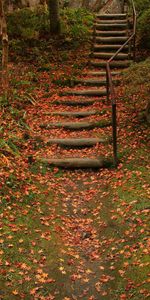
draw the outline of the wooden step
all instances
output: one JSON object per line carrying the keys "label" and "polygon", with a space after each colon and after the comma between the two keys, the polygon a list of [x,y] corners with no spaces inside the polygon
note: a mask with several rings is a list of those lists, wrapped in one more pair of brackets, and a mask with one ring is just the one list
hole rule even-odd
{"label": "wooden step", "polygon": [[121,24],[117,23],[96,23],[94,24],[96,28],[97,29],[102,30],[106,30],[108,31],[117,29],[120,30],[122,29],[123,30],[127,29],[127,24],[125,23]]}
{"label": "wooden step", "polygon": [[[121,49],[122,44],[95,44],[94,47],[95,52],[104,51],[114,52],[115,50],[117,51],[120,47]],[[125,46],[125,49],[124,47],[122,52],[124,52],[130,48],[127,46]]]}
{"label": "wooden step", "polygon": [[[94,52],[92,55],[93,58],[108,59],[112,57],[115,53],[116,52],[112,53],[108,52],[109,53],[105,52],[101,53],[102,52]],[[115,60],[123,60],[128,59],[128,54],[120,53],[116,56]]]}
{"label": "wooden step", "polygon": [[110,20],[114,19],[119,20],[126,19],[127,15],[125,14],[96,14],[96,17],[102,20],[102,19],[106,20],[104,19],[108,20],[106,19]]}
{"label": "wooden step", "polygon": [[105,121],[106,120],[102,120],[98,122],[58,122],[45,124],[41,124],[40,127],[49,130],[47,129],[58,128],[63,128],[69,130],[82,130],[87,129],[85,130],[90,130],[94,128],[104,128],[110,126],[111,126],[111,122]]}
{"label": "wooden step", "polygon": [[114,37],[121,36],[127,36],[127,31],[126,30],[118,31],[108,31],[100,30],[96,30],[95,33],[96,36],[101,36],[101,37],[105,36],[109,37],[116,36]]}
{"label": "wooden step", "polygon": [[70,169],[75,169],[79,168],[80,169],[85,168],[83,169],[88,168],[95,169],[108,167],[112,165],[112,162],[108,159],[97,157],[99,158],[81,158],[75,157],[77,158],[48,158],[50,159],[42,158],[38,158],[35,160],[41,163],[48,164],[48,165],[58,167]]}
{"label": "wooden step", "polygon": [[121,42],[122,44],[126,42],[127,41],[127,37],[96,37],[96,43],[110,44],[115,43],[117,44]]}
{"label": "wooden step", "polygon": [[[90,72],[86,73],[86,75],[91,76],[106,76],[106,71],[88,71]],[[119,76],[120,74],[120,72],[119,71],[116,71],[112,72],[112,75],[115,76]]]}
{"label": "wooden step", "polygon": [[75,138],[71,138],[67,139],[49,139],[46,143],[47,145],[51,145],[56,144],[63,147],[76,148],[87,147],[91,147],[95,145],[100,143],[105,144],[107,144],[111,142],[111,139],[105,138],[79,138],[73,139]]}
{"label": "wooden step", "polygon": [[[128,60],[126,61],[112,61],[111,64],[111,68],[125,68],[129,67],[129,66],[132,62]],[[100,62],[96,61],[91,61],[90,64],[95,67],[107,68],[106,67],[106,65],[107,59],[105,63],[105,61],[101,62],[100,60]]]}
{"label": "wooden step", "polygon": [[90,89],[87,89],[83,90],[72,90],[61,93],[62,96],[67,95],[85,96],[94,97],[92,96],[97,96],[101,97],[102,96],[106,96],[107,94],[106,89],[102,90],[94,89],[88,90]]}
{"label": "wooden step", "polygon": [[45,114],[47,115],[63,116],[66,117],[64,116],[69,117],[67,116],[73,117],[82,118],[95,115],[102,115],[106,113],[108,111],[106,110],[99,111],[93,110],[89,111],[68,111],[58,112],[60,111],[54,112],[56,111],[47,113]]}
{"label": "wooden step", "polygon": [[[105,80],[95,79],[89,78],[91,79],[82,79],[75,82],[86,86],[99,86],[97,87],[102,86],[106,86],[106,78]],[[115,82],[116,84],[120,82],[120,81],[121,80],[118,79],[114,80],[114,84]]]}
{"label": "wooden step", "polygon": [[[107,18],[107,24],[115,24],[113,23],[117,24],[115,23],[120,24],[127,24],[128,23],[127,19],[118,20],[116,19],[108,20]],[[102,19],[104,20],[97,18],[95,19],[95,23],[100,24],[106,24],[106,20]]]}

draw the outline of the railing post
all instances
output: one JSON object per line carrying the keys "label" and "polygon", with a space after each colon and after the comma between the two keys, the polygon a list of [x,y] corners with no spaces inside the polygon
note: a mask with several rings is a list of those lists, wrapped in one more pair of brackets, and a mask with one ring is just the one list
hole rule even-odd
{"label": "railing post", "polygon": [[136,35],[134,35],[133,42],[133,60],[135,63],[136,55]]}
{"label": "railing post", "polygon": [[116,107],[116,102],[113,101],[112,104],[112,129],[113,133],[112,131],[113,135],[113,155],[114,161],[114,165],[116,168],[118,164],[117,149],[117,122]]}
{"label": "railing post", "polygon": [[108,70],[106,66],[106,85],[107,99],[107,104],[109,104],[109,81]]}

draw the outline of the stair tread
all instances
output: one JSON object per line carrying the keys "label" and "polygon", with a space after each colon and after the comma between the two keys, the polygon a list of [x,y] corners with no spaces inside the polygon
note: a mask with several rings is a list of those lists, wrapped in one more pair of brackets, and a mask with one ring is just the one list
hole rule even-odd
{"label": "stair tread", "polygon": [[97,27],[106,28],[104,29],[109,28],[115,28],[113,27],[123,28],[123,29],[127,27],[127,23],[109,23],[105,22],[107,23],[95,23],[93,24]]}
{"label": "stair tread", "polygon": [[121,33],[119,34],[125,33],[126,35],[127,31],[125,30],[121,30],[123,31],[118,30],[112,31],[98,30],[96,30],[96,33],[100,33],[98,34],[105,33],[110,34],[114,33],[112,34]]}
{"label": "stair tread", "polygon": [[[106,48],[108,48],[106,47],[111,48],[112,46],[113,50],[115,48],[119,48],[117,49],[121,48],[122,44],[115,44],[117,45],[111,44],[106,45],[108,44],[103,45],[95,44],[94,43],[94,47],[97,48],[103,48],[101,49]],[[126,48],[129,46],[125,46]]]}
{"label": "stair tread", "polygon": [[45,158],[41,158],[35,159],[38,161],[42,163],[47,163],[47,164],[59,167],[70,168],[74,168],[72,169],[79,168],[100,168],[107,167],[112,163],[107,159],[98,157],[92,158],[87,158],[89,157],[83,158],[78,157],[70,158],[66,157],[62,158],[57,158],[53,157],[55,158],[51,158],[47,159]]}
{"label": "stair tread", "polygon": [[[118,67],[122,66],[121,67],[125,66],[125,67],[130,65],[130,64],[133,62],[128,60],[120,61],[115,60],[111,62],[111,66],[114,67]],[[107,60],[102,62],[103,61],[96,61],[92,60],[91,63],[93,65],[101,67],[106,67]]]}
{"label": "stair tread", "polygon": [[[91,71],[85,74],[88,74],[86,75],[100,76],[106,76],[106,71],[102,72],[103,71]],[[120,74],[119,70],[118,72],[112,72],[112,75],[115,76],[121,75]]]}
{"label": "stair tread", "polygon": [[[116,54],[114,53],[108,53],[94,52],[92,55],[93,58],[98,58],[96,59],[100,58],[98,59],[102,58],[100,59],[106,59],[106,60],[110,58],[114,55]],[[114,61],[116,62],[117,59],[117,61],[119,60],[123,60],[121,61],[128,59],[128,54],[124,54],[120,53],[115,57]]]}
{"label": "stair tread", "polygon": [[95,115],[100,115],[105,113],[106,111],[107,110],[103,111],[94,110],[88,111],[84,110],[86,111],[62,111],[64,112],[60,111],[56,111],[48,113],[45,114],[48,115],[55,115],[66,116],[85,117]]}
{"label": "stair tread", "polygon": [[[127,24],[127,19],[109,19],[111,20],[107,19],[107,23],[112,24],[116,23],[119,24]],[[102,24],[106,23],[106,18],[105,20],[103,19],[96,18],[95,23]]]}
{"label": "stair tread", "polygon": [[117,41],[121,41],[119,40],[124,41],[125,41],[129,38],[126,37],[119,36],[115,37],[96,37],[96,42],[97,40],[100,41],[110,41],[108,40]]}
{"label": "stair tread", "polygon": [[100,14],[102,13],[98,14],[100,13],[96,14],[96,17],[104,17],[108,18],[117,17],[115,18],[120,17],[124,17],[124,19],[127,15],[125,13],[119,14]]}
{"label": "stair tread", "polygon": [[44,124],[40,124],[40,127],[45,129],[58,128],[62,128],[70,130],[75,130],[90,129],[88,130],[95,128],[102,128],[106,127],[111,126],[112,123],[105,120],[100,120],[102,121],[93,121],[86,122],[82,121],[78,122],[55,122],[51,122]]}
{"label": "stair tread", "polygon": [[[97,52],[94,52],[94,54],[103,55],[109,56],[113,56],[116,52],[111,52],[113,53],[107,52],[99,52],[101,53]],[[129,55],[125,53],[119,53],[118,55],[126,57]]]}
{"label": "stair tread", "polygon": [[100,37],[116,37],[120,36],[122,37],[126,36],[127,38],[127,32],[125,31],[106,31],[96,30],[95,35],[96,38],[97,36]]}

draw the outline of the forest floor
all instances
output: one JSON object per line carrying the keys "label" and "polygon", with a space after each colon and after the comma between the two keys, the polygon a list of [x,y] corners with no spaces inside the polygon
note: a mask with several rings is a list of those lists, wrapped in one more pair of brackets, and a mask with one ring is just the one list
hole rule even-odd
{"label": "forest floor", "polygon": [[[49,167],[32,162],[31,156],[36,157],[44,152],[51,155],[57,150],[61,156],[62,150],[55,146],[45,147],[43,140],[45,132],[39,126],[41,122],[48,120],[46,114],[51,108],[51,101],[58,98],[58,92],[63,90],[65,85],[78,74],[82,74],[82,70],[87,60],[88,50],[85,46],[83,57],[83,46],[73,51],[66,49],[51,54],[55,60],[53,64],[43,60],[36,62],[32,59],[28,62],[17,61],[10,64],[11,98],[11,106],[7,103],[6,99],[2,99],[1,126],[1,178],[0,185],[2,190],[0,213],[0,299],[16,299],[97,300],[124,300],[128,299],[137,300],[148,299],[150,295],[148,290],[149,256],[148,221],[150,192],[148,173],[149,169],[148,126],[141,116],[143,98],[135,102],[134,96],[131,100],[125,95],[122,87],[117,87],[118,124],[119,164],[117,169],[108,169],[92,171],[86,170],[78,170],[72,171]],[[88,151],[93,153],[93,149],[77,150],[84,155]],[[62,130],[62,135],[66,137],[66,131]],[[99,153],[99,145],[94,152]],[[57,132],[51,131],[52,136]],[[32,52],[28,57],[32,58]],[[69,153],[73,156],[73,151]],[[47,132],[48,137],[51,133]]]}

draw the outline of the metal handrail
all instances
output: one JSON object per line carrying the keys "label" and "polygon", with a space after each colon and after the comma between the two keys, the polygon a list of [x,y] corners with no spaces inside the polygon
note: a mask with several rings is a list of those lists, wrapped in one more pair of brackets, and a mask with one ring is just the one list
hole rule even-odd
{"label": "metal handrail", "polygon": [[111,63],[123,49],[133,41],[133,58],[135,61],[135,41],[136,35],[137,19],[137,15],[135,7],[134,0],[131,0],[132,9],[133,13],[133,32],[129,38],[127,40],[106,63],[106,75],[107,93],[107,97],[108,103],[111,96],[112,114],[112,124],[113,144],[113,152],[114,164],[116,168],[118,164],[117,144],[117,125],[116,106],[116,99],[115,90],[112,78],[111,67],[110,65]]}

